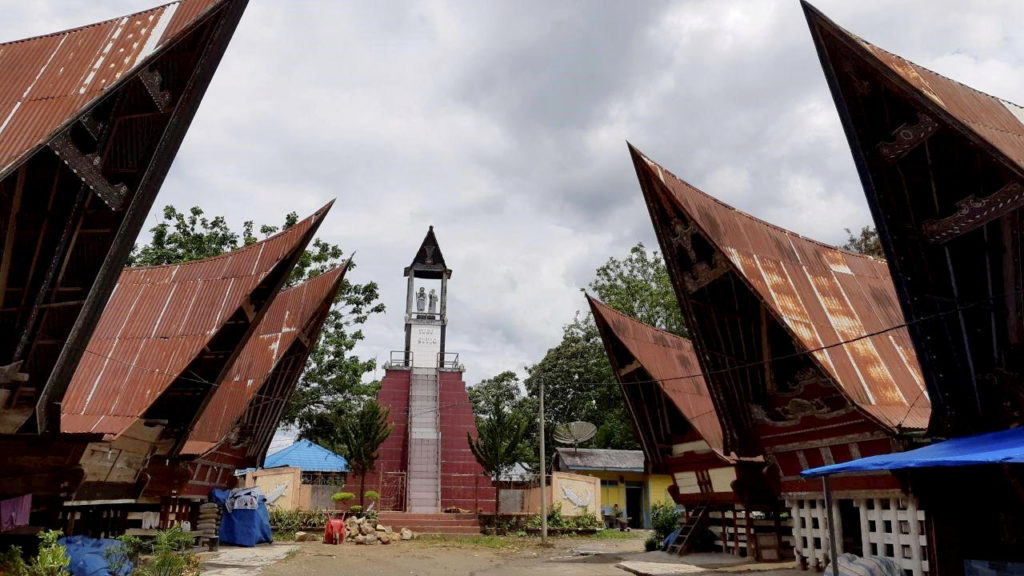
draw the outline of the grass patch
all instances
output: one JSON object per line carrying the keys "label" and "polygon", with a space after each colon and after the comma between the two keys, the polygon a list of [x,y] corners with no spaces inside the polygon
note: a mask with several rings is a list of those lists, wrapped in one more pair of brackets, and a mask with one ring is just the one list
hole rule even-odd
{"label": "grass patch", "polygon": [[487,535],[467,535],[463,536],[441,535],[422,535],[416,539],[424,543],[455,547],[480,547],[500,550],[521,548],[532,544],[537,539],[526,537]]}
{"label": "grass patch", "polygon": [[591,536],[582,536],[579,538],[591,538],[617,540],[640,540],[649,536],[651,532],[646,530],[634,530],[627,532],[614,529],[604,529]]}

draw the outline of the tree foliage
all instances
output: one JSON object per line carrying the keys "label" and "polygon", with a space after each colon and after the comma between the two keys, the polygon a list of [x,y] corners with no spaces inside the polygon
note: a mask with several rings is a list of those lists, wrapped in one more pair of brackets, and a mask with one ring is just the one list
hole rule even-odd
{"label": "tree foliage", "polygon": [[[510,382],[509,375],[515,380],[515,373],[505,372],[498,376],[499,382],[481,383],[474,395],[482,405],[476,421],[478,436],[475,438],[467,431],[467,439],[472,453],[487,475],[497,480],[511,471],[515,464],[530,457],[523,442],[529,427],[529,417],[521,409],[518,389],[513,389],[503,386]],[[500,490],[495,491],[495,515],[500,512]],[[497,393],[480,394],[488,388],[494,388]],[[499,386],[506,389],[498,390]]]}
{"label": "tree foliage", "polygon": [[[284,422],[297,425],[301,436],[335,450],[344,448],[339,436],[340,424],[366,399],[375,396],[377,383],[363,383],[363,376],[375,368],[375,361],[361,359],[353,353],[354,348],[364,337],[360,327],[370,316],[384,311],[384,305],[379,300],[379,289],[375,281],[357,285],[346,278],[342,283],[332,308],[283,417]],[[259,241],[254,222],[244,222],[240,233],[232,231],[224,217],[208,218],[200,207],[193,207],[186,213],[180,212],[173,206],[165,206],[162,220],[151,229],[152,237],[149,243],[135,247],[128,263],[133,266],[165,265],[212,257]],[[301,255],[285,286],[293,286],[342,264],[346,256],[340,246],[315,238]],[[300,218],[293,212],[286,216],[281,226],[259,225],[258,234],[264,238],[295,225]]]}
{"label": "tree foliage", "polygon": [[849,228],[844,229],[848,235],[847,241],[842,247],[848,250],[867,255],[880,259],[885,259],[885,255],[875,228],[870,226],[864,226],[856,236]]}
{"label": "tree foliage", "polygon": [[607,305],[642,322],[682,336],[687,336],[688,332],[679,307],[671,280],[663,259],[657,250],[648,253],[643,243],[639,243],[630,249],[629,255],[622,260],[612,257],[595,271],[595,278],[589,285],[590,290]]}
{"label": "tree foliage", "polygon": [[360,479],[360,506],[363,506],[365,493],[364,488],[366,474],[374,470],[379,448],[391,433],[392,427],[388,422],[390,407],[383,407],[375,400],[366,400],[357,411],[346,419],[341,429],[341,439],[344,444],[349,466]]}

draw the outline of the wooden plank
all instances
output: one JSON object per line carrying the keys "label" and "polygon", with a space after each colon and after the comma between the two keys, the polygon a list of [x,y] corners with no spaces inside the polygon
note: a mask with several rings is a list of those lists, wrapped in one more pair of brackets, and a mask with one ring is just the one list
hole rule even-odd
{"label": "wooden plank", "polygon": [[6,294],[14,243],[17,232],[17,217],[20,210],[27,170],[27,162],[18,169],[14,194],[4,240],[3,252],[0,256],[0,307],[3,307]]}

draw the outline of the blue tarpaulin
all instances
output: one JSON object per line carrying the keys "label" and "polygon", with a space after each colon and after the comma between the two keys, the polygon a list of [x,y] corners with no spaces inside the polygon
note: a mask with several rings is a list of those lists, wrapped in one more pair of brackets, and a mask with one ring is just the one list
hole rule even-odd
{"label": "blue tarpaulin", "polygon": [[[68,569],[72,576],[111,576],[107,550],[111,548],[118,549],[123,546],[120,541],[109,539],[95,539],[80,535],[59,538],[58,543],[65,547],[70,561]],[[123,564],[119,576],[126,576],[132,572],[133,566],[121,553]]]}
{"label": "blue tarpaulin", "polygon": [[[222,543],[250,547],[263,542],[272,542],[272,534],[266,502],[266,498],[260,495],[256,509],[233,509],[222,514],[218,540]],[[211,493],[211,501],[223,506],[232,495],[232,491],[214,489]]]}
{"label": "blue tarpaulin", "polygon": [[910,451],[873,456],[842,463],[805,470],[800,474],[808,478],[826,476],[842,473],[922,468],[968,466],[992,464],[1024,464],[1024,428],[1015,428],[1002,431],[948,440]]}

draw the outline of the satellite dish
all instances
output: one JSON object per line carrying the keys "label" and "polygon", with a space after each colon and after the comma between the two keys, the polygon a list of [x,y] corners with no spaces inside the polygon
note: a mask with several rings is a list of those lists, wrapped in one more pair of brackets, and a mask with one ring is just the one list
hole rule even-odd
{"label": "satellite dish", "polygon": [[594,437],[597,431],[597,427],[591,423],[583,421],[575,421],[569,423],[556,425],[553,433],[553,437],[556,442],[567,445],[572,445],[574,449],[578,449],[578,445]]}

